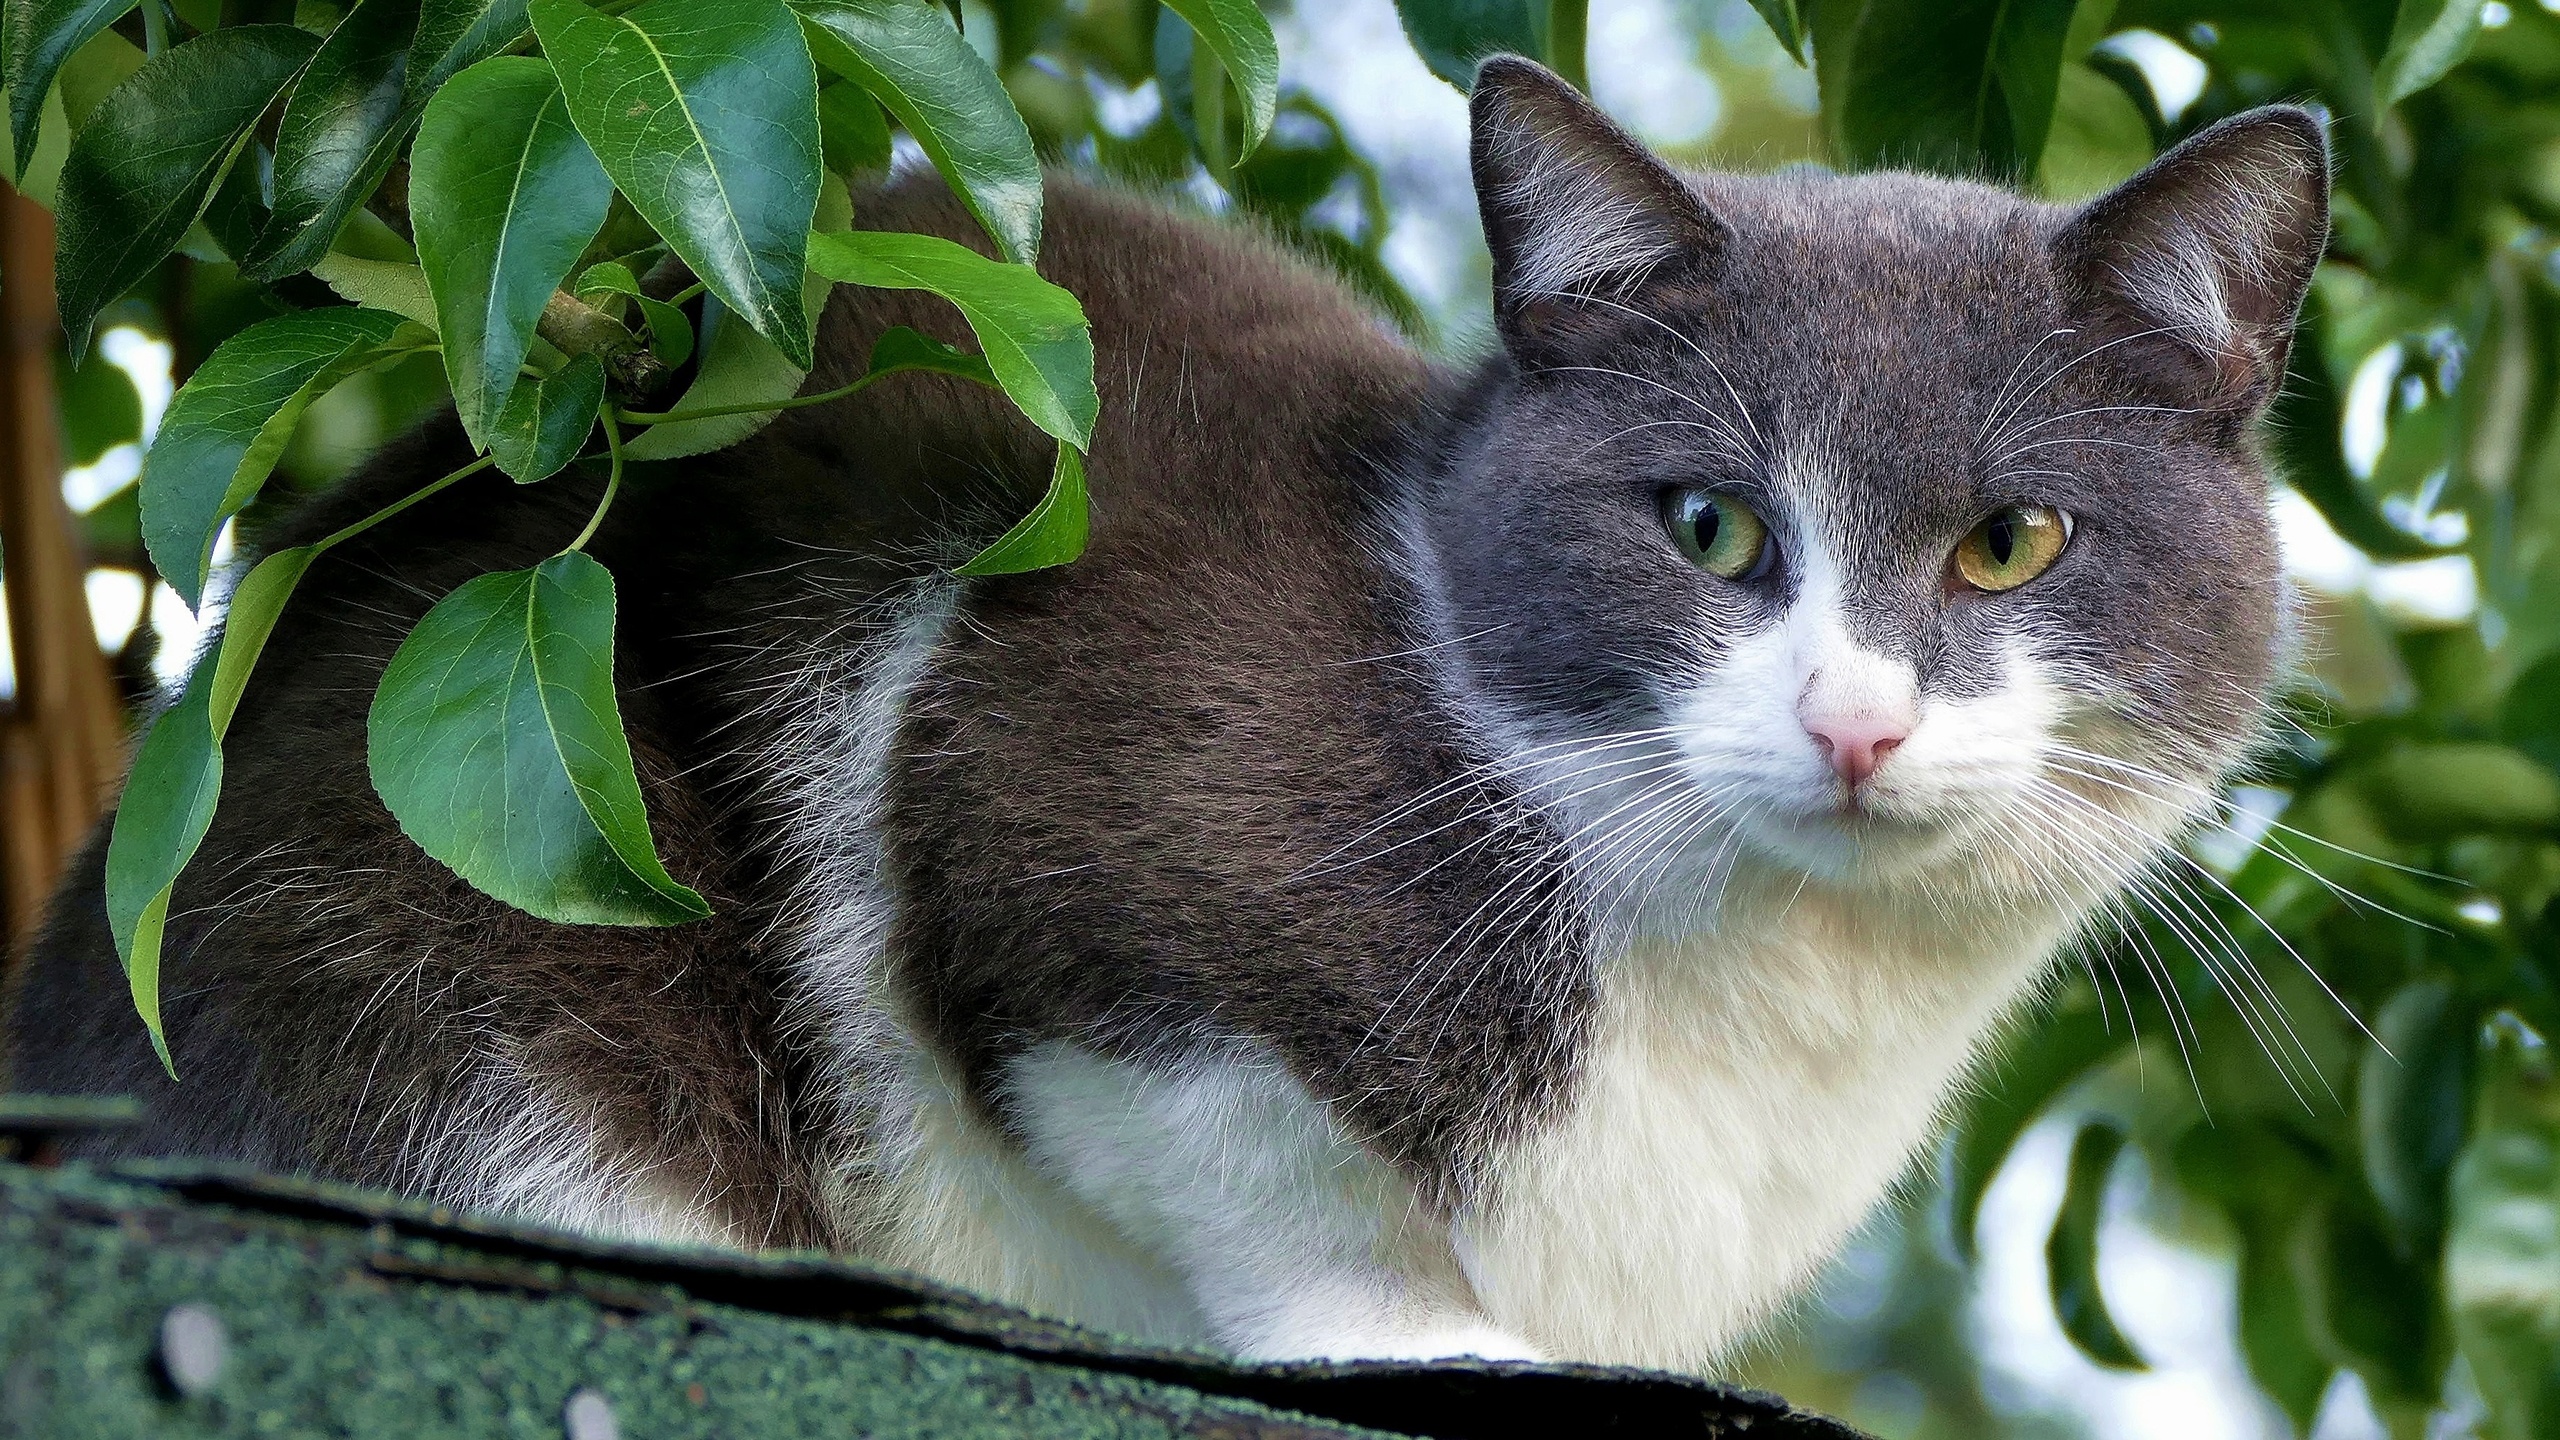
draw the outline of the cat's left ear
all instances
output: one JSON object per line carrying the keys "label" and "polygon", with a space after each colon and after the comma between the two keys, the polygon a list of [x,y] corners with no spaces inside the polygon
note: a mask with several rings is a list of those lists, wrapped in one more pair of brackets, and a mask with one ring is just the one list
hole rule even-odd
{"label": "cat's left ear", "polygon": [[1496,323],[1508,348],[1525,363],[1535,364],[1577,329],[1607,322],[1649,280],[1707,260],[1729,240],[1730,230],[1680,177],[1564,80],[1543,67],[1517,56],[1496,56],[1482,64],[1471,97],[1471,161],[1483,226],[1492,257]]}
{"label": "cat's left ear", "polygon": [[2122,185],[2086,205],[2051,242],[2055,264],[2075,299],[2133,352],[2159,355],[2197,398],[2217,408],[2256,409],[2271,400],[2282,380],[2291,334],[2309,281],[2325,247],[2329,221],[2329,151],[2324,129],[2314,113],[2294,106],[2265,106],[2214,124],[2174,148]]}

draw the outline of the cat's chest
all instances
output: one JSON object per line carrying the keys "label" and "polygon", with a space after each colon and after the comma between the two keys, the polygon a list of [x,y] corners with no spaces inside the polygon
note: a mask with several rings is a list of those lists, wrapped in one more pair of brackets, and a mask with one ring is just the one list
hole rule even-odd
{"label": "cat's chest", "polygon": [[1844,924],[1818,911],[1733,933],[1640,942],[1604,960],[1598,1004],[1565,1100],[1544,1123],[1494,1154],[1482,1199],[1457,1227],[1464,1266],[1489,1313],[1562,1351],[1652,1364],[1693,1365],[1729,1347],[1856,1225],[1930,1131],[1945,1096],[1999,1013],[2027,989],[2057,937],[2052,926],[1993,920],[1958,934],[1928,927]]}

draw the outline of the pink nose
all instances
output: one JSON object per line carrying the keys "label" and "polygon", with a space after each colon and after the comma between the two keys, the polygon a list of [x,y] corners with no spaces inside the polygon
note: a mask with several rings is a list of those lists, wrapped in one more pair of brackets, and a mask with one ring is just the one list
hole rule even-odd
{"label": "pink nose", "polygon": [[1896,747],[1908,736],[1909,727],[1902,722],[1877,716],[1861,715],[1833,717],[1805,717],[1803,727],[1852,791],[1865,782]]}

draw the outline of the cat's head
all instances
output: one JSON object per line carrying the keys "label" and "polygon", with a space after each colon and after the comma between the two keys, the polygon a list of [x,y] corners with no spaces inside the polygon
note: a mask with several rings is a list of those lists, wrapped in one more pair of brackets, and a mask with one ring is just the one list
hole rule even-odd
{"label": "cat's head", "polygon": [[1579,832],[1577,850],[1604,879],[1689,874],[1698,855],[1740,856],[1842,885],[2108,886],[2189,821],[2261,732],[2282,642],[2280,573],[2252,426],[2282,381],[2292,324],[2327,233],[2327,148],[2319,122],[2301,109],[2264,108],[2200,132],[2110,194],[2075,208],[2039,203],[1982,185],[1908,175],[1679,176],[1538,66],[1495,59],[1474,91],[1474,164],[1503,347],[1409,517],[1452,663],[1528,788]]}

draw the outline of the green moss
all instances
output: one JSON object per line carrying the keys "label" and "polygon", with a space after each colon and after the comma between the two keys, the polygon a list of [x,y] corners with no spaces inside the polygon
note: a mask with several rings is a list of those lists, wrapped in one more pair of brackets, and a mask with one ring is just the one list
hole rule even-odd
{"label": "green moss", "polygon": [[[103,1175],[0,1164],[0,1435],[79,1440],[138,1437],[562,1437],[568,1398],[585,1387],[604,1395],[625,1440],[725,1437],[1318,1437],[1392,1433],[1351,1423],[1425,1424],[1439,1434],[1552,1434],[1567,1415],[1578,1433],[1846,1436],[1773,1400],[1670,1377],[1520,1367],[1235,1367],[1203,1354],[1143,1350],[886,1272],[818,1257],[747,1257],[599,1245],[462,1217],[356,1192],[212,1171]],[[158,1355],[163,1319],[179,1305],[207,1306],[221,1321],[223,1358],[213,1379],[182,1395]]]}

